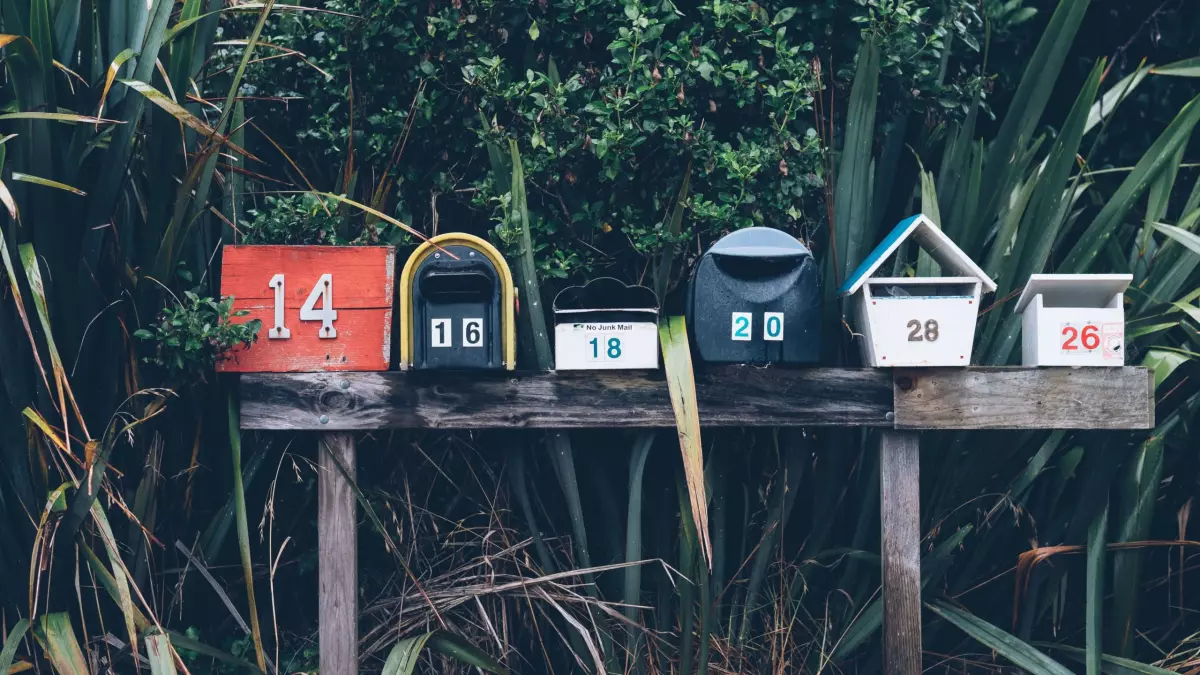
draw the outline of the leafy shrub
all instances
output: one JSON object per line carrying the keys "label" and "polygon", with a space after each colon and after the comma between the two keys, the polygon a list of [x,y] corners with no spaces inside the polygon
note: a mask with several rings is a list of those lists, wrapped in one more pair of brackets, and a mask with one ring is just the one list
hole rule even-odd
{"label": "leafy shrub", "polygon": [[[279,141],[319,186],[355,184],[359,196],[379,196],[378,185],[396,185],[373,205],[425,230],[481,230],[502,222],[507,188],[493,181],[484,144],[506,148],[508,137],[521,142],[539,273],[553,279],[600,272],[638,280],[651,256],[667,242],[662,226],[685,172],[691,167],[690,213],[681,240],[705,242],[735,228],[768,224],[811,240],[824,223],[831,101],[845,94],[828,88],[834,76],[845,81],[863,30],[880,34],[885,58],[883,109],[930,108],[930,121],[963,114],[976,91],[984,19],[1006,3],[955,0],[929,10],[913,0],[812,1],[799,3],[710,0],[539,0],[530,3],[493,0],[451,0],[447,2],[328,0],[322,8],[345,14],[309,13],[281,17],[268,42],[304,53],[306,60],[279,58],[259,63],[251,77],[265,103],[251,103]],[[952,37],[967,46],[952,60],[945,50]],[[290,100],[281,115],[276,99]]]}
{"label": "leafy shrub", "polygon": [[150,329],[138,329],[134,335],[140,339],[154,342],[155,353],[144,361],[163,367],[169,372],[171,380],[185,383],[204,380],[206,374],[211,372],[218,361],[225,359],[228,352],[237,347],[250,347],[257,339],[262,323],[257,319],[235,324],[231,319],[248,315],[248,310],[232,311],[234,300],[232,296],[217,300],[186,291],[183,299],[163,309]]}
{"label": "leafy shrub", "polygon": [[241,222],[241,236],[238,243],[262,245],[376,245],[382,242],[397,244],[406,240],[406,233],[389,223],[358,218],[342,213],[343,207],[334,199],[306,192],[300,194],[266,197],[264,207],[249,211],[252,220]]}

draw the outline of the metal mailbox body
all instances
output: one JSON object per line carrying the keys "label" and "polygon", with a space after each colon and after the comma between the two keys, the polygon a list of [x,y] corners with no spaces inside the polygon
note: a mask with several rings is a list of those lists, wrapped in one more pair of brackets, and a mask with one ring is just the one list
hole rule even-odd
{"label": "metal mailbox body", "polygon": [[263,326],[256,343],[247,349],[236,349],[216,366],[221,372],[385,371],[390,365],[395,251],[389,246],[355,247],[250,245],[230,245],[223,248],[221,294],[234,297],[234,310],[249,310],[246,320],[260,319]]}
{"label": "metal mailbox body", "polygon": [[400,369],[513,369],[515,365],[515,292],[509,267],[497,249],[483,239],[463,233],[448,233],[431,238],[416,249],[404,267],[399,290],[402,326]]}
{"label": "metal mailbox body", "polygon": [[691,281],[686,310],[688,329],[700,359],[707,362],[757,364],[804,364],[818,362],[820,354],[820,315],[821,301],[818,269],[809,249],[787,233],[768,227],[752,227],[726,235],[703,255]]}
{"label": "metal mailbox body", "polygon": [[1022,316],[1022,346],[1023,366],[1123,366],[1125,362],[1125,326],[1123,302],[1124,292],[1133,279],[1131,274],[1088,274],[1084,275],[1034,274],[1028,281],[1014,311]]}
{"label": "metal mailbox body", "polygon": [[557,370],[591,370],[654,369],[658,367],[659,357],[658,319],[659,303],[654,291],[642,286],[629,286],[614,278],[599,278],[580,286],[568,287],[557,295],[553,304],[555,323],[555,361]]}
{"label": "metal mailbox body", "polygon": [[[997,285],[927,217],[918,214],[899,223],[862,263],[840,289],[840,296],[851,296],[854,337],[858,341],[864,364],[874,367],[911,367],[968,366],[971,362],[975,330],[982,291],[993,292]],[[911,235],[944,271],[955,275],[940,277],[871,277]]]}

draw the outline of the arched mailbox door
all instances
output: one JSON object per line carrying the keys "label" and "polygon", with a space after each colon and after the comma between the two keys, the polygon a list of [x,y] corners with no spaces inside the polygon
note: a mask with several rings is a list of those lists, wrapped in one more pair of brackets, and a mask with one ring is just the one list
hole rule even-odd
{"label": "arched mailbox door", "polygon": [[818,362],[820,347],[820,293],[817,267],[809,250],[787,233],[767,227],[752,227],[729,234],[717,242],[701,259],[690,286],[686,312],[689,332],[701,360],[710,362],[762,364],[770,363],[801,364]]}
{"label": "arched mailbox door", "polygon": [[405,265],[400,286],[401,323],[401,369],[513,369],[515,365],[515,329],[514,316],[515,294],[510,269],[501,254],[485,240],[464,233],[448,233],[431,239],[416,250]]}

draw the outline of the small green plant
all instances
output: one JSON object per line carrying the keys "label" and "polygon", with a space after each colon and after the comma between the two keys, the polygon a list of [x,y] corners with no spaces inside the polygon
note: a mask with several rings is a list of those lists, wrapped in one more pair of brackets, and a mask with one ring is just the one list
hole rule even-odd
{"label": "small green plant", "polygon": [[230,296],[218,300],[187,291],[182,299],[161,311],[155,324],[150,329],[140,329],[135,332],[135,337],[155,343],[154,355],[143,359],[167,370],[174,381],[190,382],[204,379],[205,374],[212,371],[216,363],[226,358],[226,353],[238,346],[248,347],[255,342],[262,325],[261,320],[256,319],[242,323],[234,323],[231,319],[248,315],[248,310],[232,310],[234,298]]}
{"label": "small green plant", "polygon": [[347,243],[341,240],[340,234],[342,219],[337,213],[337,203],[310,193],[281,196],[267,196],[265,208],[250,211],[253,220],[241,222],[242,236],[239,243],[251,244],[296,245],[337,245]]}
{"label": "small green plant", "polygon": [[248,211],[253,220],[240,222],[241,236],[238,243],[261,245],[377,245],[382,243],[400,245],[409,241],[405,232],[389,223],[374,219],[357,219],[338,212],[341,205],[335,198],[307,192],[293,195],[267,197],[264,208]]}

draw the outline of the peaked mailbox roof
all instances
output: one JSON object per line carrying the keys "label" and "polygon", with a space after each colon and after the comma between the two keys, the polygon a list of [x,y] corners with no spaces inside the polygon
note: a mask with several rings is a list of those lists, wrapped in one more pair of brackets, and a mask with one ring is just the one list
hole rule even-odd
{"label": "peaked mailbox roof", "polygon": [[922,248],[941,266],[958,275],[978,278],[989,293],[997,290],[994,281],[980,268],[948,237],[926,216],[919,214],[900,222],[864,260],[839,289],[839,294],[845,296],[857,292],[864,282],[875,273],[881,264],[894,253],[899,246],[912,235]]}

